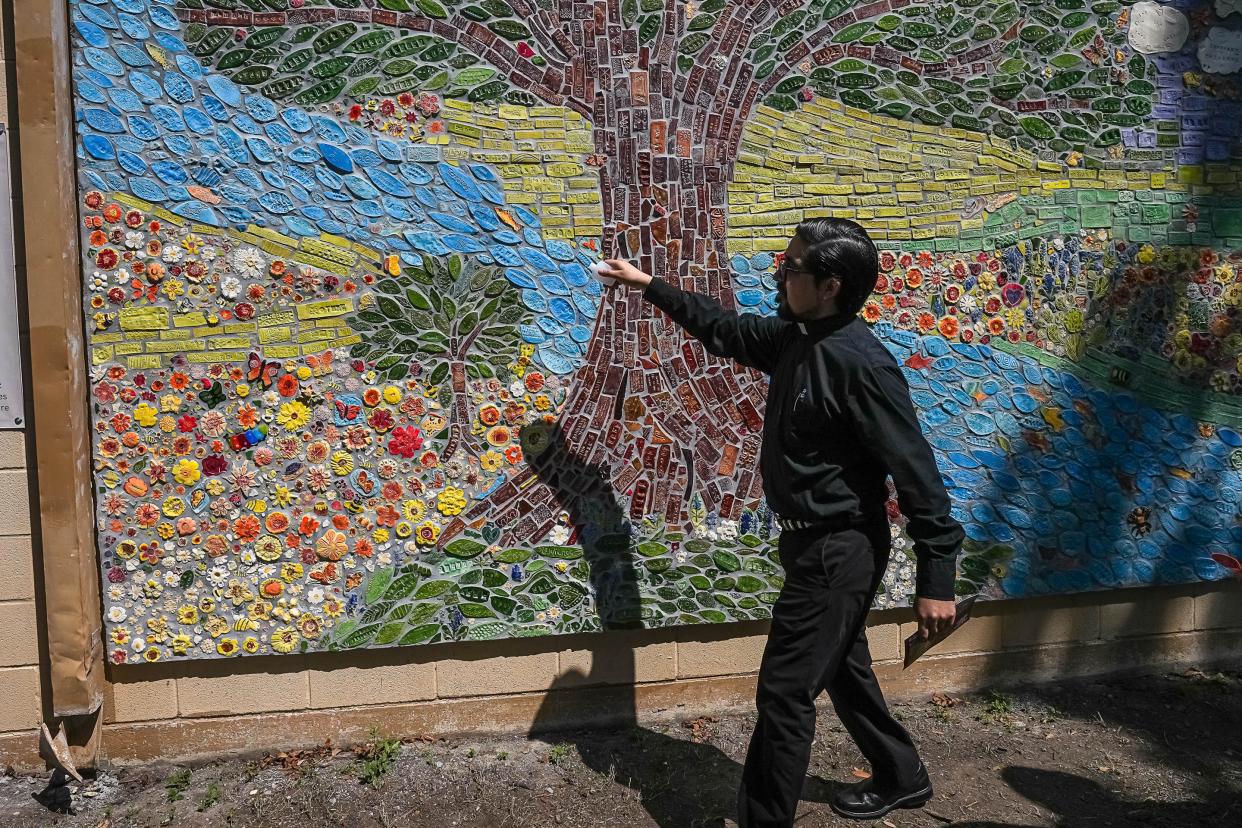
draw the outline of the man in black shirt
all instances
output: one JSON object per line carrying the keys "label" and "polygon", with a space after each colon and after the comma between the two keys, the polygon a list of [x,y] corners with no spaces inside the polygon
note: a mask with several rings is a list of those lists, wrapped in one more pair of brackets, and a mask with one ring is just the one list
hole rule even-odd
{"label": "man in black shirt", "polygon": [[893,478],[917,558],[915,612],[924,638],[953,624],[956,562],[964,532],[949,513],[950,501],[916,417],[900,366],[857,314],[877,283],[879,259],[874,244],[860,225],[841,219],[812,219],[799,224],[777,271],[779,318],[725,311],[716,301],[650,277],[622,260],[607,261],[620,284],[644,289],[644,295],[714,354],[770,374],[760,462],[766,499],[782,526],[778,553],[787,578],[772,613],[772,623],[759,674],[757,696],[758,721],[748,751],[738,803],[740,826],[790,826],[808,766],[815,725],[815,698],[826,689],[838,715],[872,767],[872,777],[837,794],[831,804],[843,816],[874,820],[895,808],[918,808],[933,796],[929,777],[907,732],[889,713],[873,671],[865,633],[865,617],[887,566],[891,537],[886,514],[887,476]]}

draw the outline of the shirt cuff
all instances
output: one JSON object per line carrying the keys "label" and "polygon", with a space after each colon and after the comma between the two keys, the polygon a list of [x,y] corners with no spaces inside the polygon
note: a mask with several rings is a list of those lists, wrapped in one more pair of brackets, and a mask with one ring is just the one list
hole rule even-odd
{"label": "shirt cuff", "polygon": [[956,556],[946,558],[929,559],[918,562],[916,578],[916,597],[926,598],[934,600],[955,600]]}

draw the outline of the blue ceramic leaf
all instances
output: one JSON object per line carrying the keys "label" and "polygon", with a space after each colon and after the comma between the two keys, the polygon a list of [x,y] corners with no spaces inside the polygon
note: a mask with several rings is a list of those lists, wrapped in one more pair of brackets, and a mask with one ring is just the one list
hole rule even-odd
{"label": "blue ceramic leaf", "polygon": [[128,89],[122,87],[118,87],[111,90],[108,97],[114,105],[116,109],[130,113],[146,111],[146,106],[137,95]]}
{"label": "blue ceramic leaf", "polygon": [[735,297],[738,304],[747,307],[753,307],[761,304],[764,299],[764,293],[760,290],[751,288],[747,288],[736,292]]}
{"label": "blue ceramic leaf", "polygon": [[107,110],[100,108],[87,108],[82,113],[83,118],[90,127],[100,132],[111,133],[120,133],[126,130],[118,116]]}
{"label": "blue ceramic leaf", "polygon": [[560,267],[560,271],[566,283],[572,287],[581,287],[587,285],[590,280],[590,275],[586,269],[576,262],[565,264]]}
{"label": "blue ceramic leaf", "polygon": [[561,277],[556,275],[540,275],[538,279],[540,286],[548,293],[563,295],[569,295],[571,291],[569,287]]}
{"label": "blue ceramic leaf", "polygon": [[574,259],[574,250],[573,246],[561,240],[551,239],[544,244],[544,248],[547,253],[552,259],[563,262],[572,262]]}
{"label": "blue ceramic leaf", "polygon": [[[414,193],[409,186],[398,178],[379,166],[366,166],[363,171],[375,186],[380,190],[388,194],[402,198],[410,198]],[[361,164],[357,152],[354,153],[354,160]],[[376,154],[375,158],[379,158]]]}
{"label": "blue ceramic leaf", "polygon": [[217,98],[210,95],[204,94],[202,98],[203,102],[203,108],[215,121],[223,123],[229,120],[230,111],[226,105]]}
{"label": "blue ceramic leaf", "polygon": [[268,211],[275,214],[284,214],[290,212],[294,209],[294,204],[285,194],[278,191],[274,191],[265,194],[259,198],[259,203]]}
{"label": "blue ceramic leaf", "polygon": [[76,86],[78,96],[87,102],[101,104],[105,104],[108,100],[102,89],[94,84],[82,79],[77,79]]}
{"label": "blue ceramic leaf", "polygon": [[181,165],[168,160],[162,160],[151,163],[152,172],[162,181],[169,184],[183,184],[188,180],[188,176]]}
{"label": "blue ceramic leaf", "polygon": [[403,161],[403,156],[400,145],[392,141],[384,139],[376,139],[376,146],[379,153],[383,158],[391,162],[397,163]]}
{"label": "blue ceramic leaf", "polygon": [[97,159],[104,160],[113,160],[116,156],[116,151],[111,141],[103,136],[91,133],[87,133],[82,136],[82,144],[88,154]]}
{"label": "blue ceramic leaf", "polygon": [[530,247],[523,247],[519,249],[519,253],[524,260],[532,267],[538,270],[553,273],[557,273],[559,269],[555,262],[541,251]]}
{"label": "blue ceramic leaf", "polygon": [[293,188],[293,192],[299,200],[303,198],[307,195],[304,190],[295,183],[289,184],[275,169],[269,168],[265,168],[260,171],[263,180],[270,186],[277,189]]}
{"label": "blue ceramic leaf", "polygon": [[582,316],[589,319],[593,319],[598,309],[598,304],[597,293],[591,291],[597,291],[601,287],[598,282],[591,281],[588,285],[586,291],[580,290],[573,293],[570,298]]}
{"label": "blue ceramic leaf", "polygon": [[522,301],[526,306],[537,313],[543,313],[548,311],[548,305],[545,299],[541,294],[534,290],[526,289],[521,291]]}
{"label": "blue ceramic leaf", "polygon": [[539,348],[538,353],[540,361],[549,371],[555,374],[568,374],[573,372],[576,367],[576,363],[545,344]]}
{"label": "blue ceramic leaf", "polygon": [[496,246],[492,246],[488,250],[498,263],[505,266],[517,267],[521,267],[525,264],[519,255],[513,250],[508,248]]}
{"label": "blue ceramic leaf", "polygon": [[577,315],[576,311],[571,303],[562,297],[553,297],[548,300],[548,306],[554,317],[563,323],[568,324],[574,323],[577,319]]}
{"label": "blue ceramic leaf", "polygon": [[238,86],[225,76],[220,74],[209,74],[206,79],[209,88],[220,100],[229,105],[235,107],[241,104],[242,98],[241,92]]}
{"label": "blue ceramic leaf", "polygon": [[131,44],[123,42],[117,42],[113,47],[114,52],[117,57],[126,64],[132,67],[143,67],[153,65],[153,61],[145,50],[139,48]]}
{"label": "blue ceramic leaf", "polygon": [[445,162],[441,162],[436,166],[441,178],[448,187],[457,195],[467,201],[475,202],[480,201],[482,197],[475,182],[458,168]]}
{"label": "blue ceramic leaf", "polygon": [[556,335],[563,334],[565,330],[564,326],[556,320],[550,317],[545,316],[537,318],[536,323],[540,329],[549,335]]}
{"label": "blue ceramic leaf", "polygon": [[88,47],[83,50],[83,55],[87,64],[99,72],[112,77],[122,77],[126,71],[124,65],[109,52],[100,49]]}
{"label": "blue ceramic leaf", "polygon": [[481,183],[477,185],[480,193],[486,201],[498,206],[505,206],[506,200],[502,191],[496,187],[490,184]]}
{"label": "blue ceramic leaf", "polygon": [[547,341],[547,335],[536,326],[525,324],[519,324],[519,329],[521,337],[525,342],[533,344],[540,344]]}
{"label": "blue ceramic leaf", "polygon": [[213,210],[202,202],[194,201],[187,201],[172,206],[169,211],[193,221],[214,226],[220,226],[220,221]]}
{"label": "blue ceramic leaf", "polygon": [[344,184],[349,191],[356,197],[366,199],[378,198],[380,194],[378,190],[367,180],[357,175],[348,175],[343,177]]}
{"label": "blue ceramic leaf", "polygon": [[120,14],[119,20],[122,31],[133,40],[142,41],[151,37],[151,31],[142,20],[130,14]]}
{"label": "blue ceramic leaf", "polygon": [[146,162],[138,155],[134,153],[126,151],[119,151],[117,154],[117,160],[120,167],[128,173],[132,175],[140,175],[146,172],[148,168]]}
{"label": "blue ceramic leaf", "polygon": [[245,139],[245,144],[249,150],[260,163],[272,163],[276,161],[278,157],[265,139],[254,137]]}
{"label": "blue ceramic leaf", "polygon": [[181,23],[172,11],[163,6],[153,4],[149,6],[148,14],[153,24],[161,28],[172,31],[176,31],[180,29]]}
{"label": "blue ceramic leaf", "polygon": [[192,80],[201,80],[204,74],[203,67],[199,64],[197,60],[188,54],[183,53],[176,56],[175,61],[178,68],[186,77]]}
{"label": "blue ceramic leaf", "polygon": [[505,277],[513,284],[522,288],[535,289],[537,286],[531,275],[520,269],[510,267],[505,270]]}
{"label": "blue ceramic leaf", "polygon": [[492,169],[482,164],[468,164],[468,168],[473,175],[479,180],[492,183],[498,183],[499,179]]}
{"label": "blue ceramic leaf", "polygon": [[430,212],[429,217],[435,222],[448,230],[465,234],[473,234],[477,233],[477,229],[473,226],[453,216],[439,212]]}
{"label": "blue ceramic leaf", "polygon": [[496,231],[492,234],[494,239],[504,244],[513,245],[520,244],[522,240],[520,236],[511,230],[506,228],[501,230]]}
{"label": "blue ceramic leaf", "polygon": [[75,22],[74,26],[80,36],[89,46],[99,48],[106,48],[110,42],[110,38],[104,30],[96,24],[88,21],[80,20]]}
{"label": "blue ceramic leaf", "polygon": [[162,104],[158,104],[150,107],[150,113],[163,128],[169,131],[176,132],[184,131],[185,127],[185,123],[178,108]]}
{"label": "blue ceramic leaf", "polygon": [[74,7],[74,11],[81,13],[84,17],[102,28],[110,30],[116,30],[120,27],[109,11],[95,5],[78,3]]}
{"label": "blue ceramic leaf", "polygon": [[399,165],[399,171],[404,178],[411,183],[417,185],[423,185],[431,183],[435,177],[422,165],[416,163],[406,162]]}
{"label": "blue ceramic leaf", "polygon": [[144,200],[152,202],[163,202],[167,197],[165,190],[155,182],[148,178],[140,177],[130,178],[130,188],[133,194]]}
{"label": "blue ceramic leaf", "polygon": [[460,253],[479,253],[486,249],[481,243],[474,239],[464,235],[455,233],[448,233],[443,238],[444,243],[453,250]]}

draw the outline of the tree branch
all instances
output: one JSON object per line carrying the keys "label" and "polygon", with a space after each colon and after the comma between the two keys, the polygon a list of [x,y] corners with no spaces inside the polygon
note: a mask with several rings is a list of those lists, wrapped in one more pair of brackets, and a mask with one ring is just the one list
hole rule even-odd
{"label": "tree branch", "polygon": [[[517,87],[530,92],[551,105],[564,105],[590,118],[590,103],[573,98],[565,69],[575,50],[569,39],[541,9],[533,18],[541,23],[541,27],[531,27],[532,39],[551,54],[562,67],[539,67],[520,55],[516,49],[485,26],[456,15],[447,20],[435,20],[421,15],[376,9],[303,8],[277,12],[254,12],[247,10],[190,9],[179,7],[175,11],[180,20],[213,26],[260,27],[304,24],[346,22],[430,33],[472,50],[476,56],[489,62]],[[524,0],[516,1],[530,11]]]}

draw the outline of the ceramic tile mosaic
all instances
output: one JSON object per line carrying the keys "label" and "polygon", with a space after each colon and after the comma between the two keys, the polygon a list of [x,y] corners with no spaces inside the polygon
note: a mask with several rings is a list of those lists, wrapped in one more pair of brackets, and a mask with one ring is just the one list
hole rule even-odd
{"label": "ceramic tile mosaic", "polygon": [[[118,663],[439,642],[765,618],[783,583],[757,467],[765,378],[709,355],[636,295],[604,293],[585,268],[617,250],[653,272],[745,312],[774,312],[773,270],[796,221],[818,215],[860,220],[883,247],[881,284],[862,314],[900,361],[967,536],[957,591],[992,598],[1214,579],[1241,571],[1242,403],[1242,85],[1237,4],[842,0],[703,0],[70,0],[99,547],[109,658]],[[896,503],[890,503],[895,550],[877,605],[907,603],[915,566]]]}

